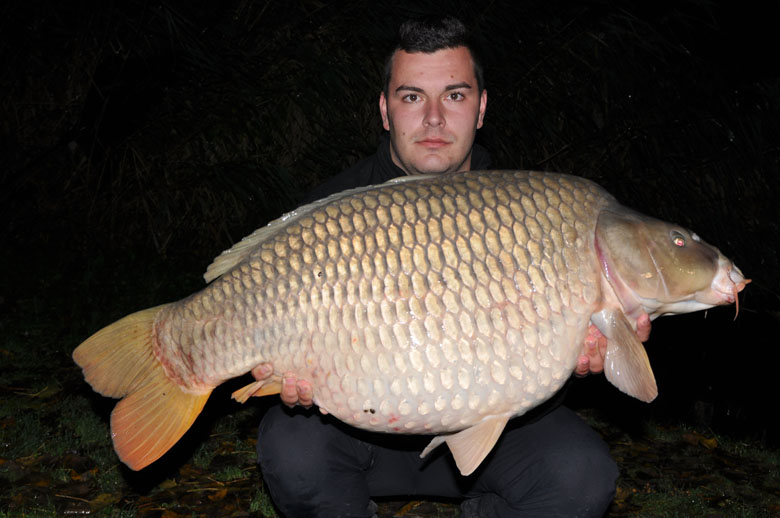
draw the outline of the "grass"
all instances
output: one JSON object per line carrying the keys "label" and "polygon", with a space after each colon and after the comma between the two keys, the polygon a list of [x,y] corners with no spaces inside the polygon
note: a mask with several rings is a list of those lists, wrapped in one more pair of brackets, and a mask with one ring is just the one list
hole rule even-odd
{"label": "grass", "polygon": [[260,513],[260,515],[269,518],[276,518],[277,516],[273,503],[266,489],[264,487],[257,490],[249,505],[249,510],[254,513]]}
{"label": "grass", "polygon": [[738,439],[714,433],[711,429],[683,422],[669,423],[650,421],[644,422],[640,432],[622,432],[611,423],[598,419],[591,411],[587,411],[588,423],[603,434],[620,466],[617,495],[610,516],[730,516],[763,517],[773,516],[780,507],[780,470],[777,463],[779,451],[752,440]]}

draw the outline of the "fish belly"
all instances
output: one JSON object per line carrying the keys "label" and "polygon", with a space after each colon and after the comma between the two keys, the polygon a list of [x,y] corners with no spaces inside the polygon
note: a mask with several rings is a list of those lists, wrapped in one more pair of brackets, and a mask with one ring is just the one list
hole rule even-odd
{"label": "fish belly", "polygon": [[364,429],[401,433],[440,433],[464,429],[491,415],[519,415],[552,396],[573,372],[591,315],[601,300],[599,267],[593,244],[597,213],[613,199],[593,182],[566,175],[498,171],[469,173],[405,181],[354,191],[302,209],[249,252],[244,259],[201,292],[163,309],[157,320],[155,353],[171,378],[195,391],[216,385],[263,362],[273,362],[277,375],[290,370],[313,383],[316,404],[345,422]]}

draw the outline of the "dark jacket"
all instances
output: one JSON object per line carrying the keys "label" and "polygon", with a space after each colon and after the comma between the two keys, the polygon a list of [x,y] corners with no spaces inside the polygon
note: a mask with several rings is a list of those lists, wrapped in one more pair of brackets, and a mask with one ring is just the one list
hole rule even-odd
{"label": "dark jacket", "polygon": [[[389,137],[386,133],[382,138],[375,154],[364,158],[351,167],[316,187],[301,202],[308,203],[347,189],[380,184],[397,177],[405,176],[405,172],[393,163],[390,152],[390,142]],[[492,166],[489,152],[482,146],[475,144],[472,151],[471,164],[471,169],[475,170],[488,169]]]}

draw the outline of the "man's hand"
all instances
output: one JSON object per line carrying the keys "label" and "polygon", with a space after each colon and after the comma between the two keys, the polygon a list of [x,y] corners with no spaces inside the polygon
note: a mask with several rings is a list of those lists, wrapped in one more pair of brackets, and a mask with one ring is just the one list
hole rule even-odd
{"label": "man's hand", "polygon": [[[286,372],[282,378],[282,384],[280,394],[282,402],[289,407],[293,407],[299,405],[309,409],[313,404],[313,390],[309,381],[305,380],[298,380],[294,372]],[[273,365],[269,362],[260,364],[251,371],[254,378],[259,381],[270,377],[273,373]],[[327,414],[327,411],[320,409],[321,413]]]}
{"label": "man's hand", "polygon": [[[574,374],[578,377],[582,377],[592,373],[594,374],[601,373],[604,367],[604,359],[607,347],[607,339],[592,323],[589,327],[582,353],[578,360]],[[636,335],[641,342],[646,341],[649,337],[651,329],[651,323],[648,315],[645,314],[637,320],[637,326]]]}

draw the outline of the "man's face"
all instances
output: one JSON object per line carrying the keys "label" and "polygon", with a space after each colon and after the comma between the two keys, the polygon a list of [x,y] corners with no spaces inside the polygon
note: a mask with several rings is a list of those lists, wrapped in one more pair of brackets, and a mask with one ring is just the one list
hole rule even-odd
{"label": "man's face", "polygon": [[408,174],[440,173],[467,170],[471,168],[471,153],[476,131],[482,126],[487,100],[486,90],[479,93],[470,52],[465,46],[453,49],[445,49],[430,53],[397,51],[393,57],[391,77],[387,95],[382,91],[379,102],[384,128],[390,132],[392,161]]}

